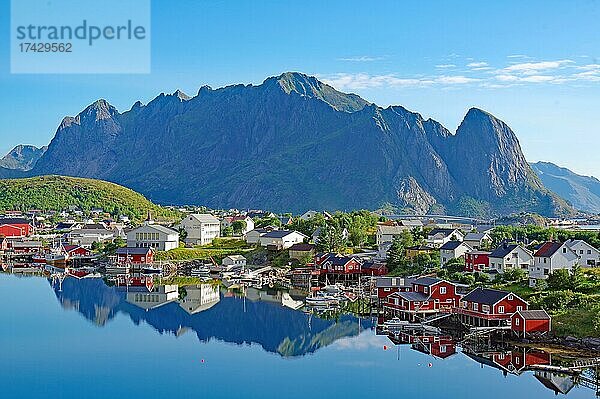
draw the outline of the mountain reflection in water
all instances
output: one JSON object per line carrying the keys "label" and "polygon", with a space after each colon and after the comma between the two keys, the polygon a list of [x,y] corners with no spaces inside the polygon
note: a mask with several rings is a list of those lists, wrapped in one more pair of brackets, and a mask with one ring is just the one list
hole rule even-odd
{"label": "mountain reflection in water", "polygon": [[[362,320],[350,315],[343,315],[335,320],[326,320],[282,306],[280,298],[281,293],[274,292],[275,296],[254,290],[247,293],[248,298],[218,294],[214,301],[202,303],[202,290],[209,291],[214,288],[207,284],[185,288],[185,297],[180,301],[168,296],[164,286],[160,286],[153,294],[145,290],[139,292],[132,288],[115,287],[107,286],[103,280],[98,278],[85,279],[65,278],[62,284],[50,282],[55,293],[63,308],[76,310],[98,326],[103,326],[119,313],[127,315],[137,325],[144,321],[161,334],[166,333],[180,335],[189,330],[194,331],[201,342],[206,342],[213,338],[234,344],[259,344],[264,350],[286,356],[301,356],[326,346],[341,338],[358,335],[363,329],[373,327],[369,320]],[[155,295],[160,298],[151,298],[144,302],[140,295]],[[157,301],[157,306],[144,306],[151,300]],[[195,299],[194,307],[187,306]]]}

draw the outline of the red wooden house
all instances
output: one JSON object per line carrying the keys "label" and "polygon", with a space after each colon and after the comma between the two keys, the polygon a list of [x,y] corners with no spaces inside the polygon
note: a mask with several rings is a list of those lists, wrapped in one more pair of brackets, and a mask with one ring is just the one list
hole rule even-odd
{"label": "red wooden house", "polygon": [[132,247],[123,247],[117,249],[116,253],[117,259],[117,263],[122,264],[130,263],[133,264],[149,264],[153,263],[153,255],[154,253],[152,248]]}
{"label": "red wooden house", "polygon": [[519,335],[523,336],[535,333],[544,334],[551,331],[551,317],[543,310],[522,310],[514,313],[511,317],[511,327],[512,331]]}
{"label": "red wooden house", "polygon": [[490,252],[484,251],[470,251],[465,254],[465,272],[482,272],[486,271],[489,267],[489,258]]}
{"label": "red wooden house", "polygon": [[449,312],[458,305],[460,298],[456,291],[456,286],[448,281],[430,277],[422,277],[412,281],[412,290],[408,292],[397,292],[388,296],[384,306],[385,310],[396,316],[403,316],[414,320],[418,316],[424,317],[424,316],[442,312]]}
{"label": "red wooden house", "polygon": [[24,218],[0,218],[0,235],[7,237],[26,237],[32,234],[33,230],[33,226],[29,220]]}
{"label": "red wooden house", "polygon": [[85,258],[91,257],[93,255],[92,251],[83,247],[76,245],[63,245],[63,249],[66,254],[68,254],[68,255],[70,259]]}
{"label": "red wooden house", "polygon": [[488,326],[506,324],[514,313],[518,311],[527,310],[529,304],[515,294],[505,291],[479,287],[473,290],[463,297],[460,302],[460,306],[453,309],[453,312],[459,315],[463,321],[472,326]]}
{"label": "red wooden house", "polygon": [[378,277],[376,280],[376,285],[378,298],[380,303],[384,300],[390,295],[397,292],[410,292],[412,289],[412,283],[415,279],[396,277]]}

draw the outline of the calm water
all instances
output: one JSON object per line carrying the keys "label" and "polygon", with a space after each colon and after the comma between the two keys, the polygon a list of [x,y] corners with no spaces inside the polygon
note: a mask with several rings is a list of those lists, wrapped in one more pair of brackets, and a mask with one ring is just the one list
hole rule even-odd
{"label": "calm water", "polygon": [[[395,346],[386,336],[376,336],[370,321],[344,316],[335,321],[324,320],[282,306],[276,297],[253,295],[254,300],[222,296],[219,302],[200,307],[192,314],[175,301],[148,311],[127,300],[127,293],[105,285],[101,279],[65,279],[61,287],[44,278],[27,278],[0,274],[0,366],[2,371],[1,398],[184,398],[191,397],[218,398],[262,398],[274,396],[289,398],[355,398],[374,397],[463,398],[550,398],[556,396],[529,372],[517,376],[478,362],[460,352],[443,359],[419,352],[408,345]],[[568,392],[567,398],[593,398],[594,391],[576,386]]]}

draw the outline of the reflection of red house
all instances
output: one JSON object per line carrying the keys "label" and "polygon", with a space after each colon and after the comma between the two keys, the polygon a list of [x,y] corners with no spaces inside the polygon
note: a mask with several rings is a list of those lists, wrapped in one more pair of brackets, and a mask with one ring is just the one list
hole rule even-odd
{"label": "reflection of red house", "polygon": [[30,221],[24,218],[0,218],[0,236],[11,237],[25,237],[30,235],[33,231],[33,227]]}
{"label": "reflection of red house", "polygon": [[63,245],[63,249],[69,256],[69,258],[88,257],[92,256],[92,254],[91,250],[85,248],[77,245]]}
{"label": "reflection of red house", "polygon": [[8,241],[6,238],[7,237],[0,236],[0,251],[4,251],[8,249],[9,248]]}
{"label": "reflection of red house", "polygon": [[521,310],[513,314],[511,318],[511,330],[520,335],[525,335],[533,333],[548,333],[551,329],[551,317],[543,310]]}
{"label": "reflection of red house", "polygon": [[406,332],[402,332],[397,335],[390,335],[389,338],[394,344],[411,344],[412,349],[423,353],[429,355],[442,359],[448,358],[456,353],[456,344],[451,336],[441,335],[437,335],[426,333]]}
{"label": "reflection of red house", "polygon": [[519,375],[530,366],[537,365],[546,365],[550,364],[551,357],[548,353],[536,350],[529,350],[525,348],[516,349],[505,352],[494,351],[479,353],[475,353],[468,351],[463,352],[478,362],[501,370],[505,374],[509,373]]}
{"label": "reflection of red house", "polygon": [[384,306],[387,311],[395,315],[409,315],[413,317],[418,314],[423,315],[429,313],[449,312],[458,305],[460,297],[456,292],[456,286],[447,281],[429,277],[422,277],[412,281],[412,290],[409,292],[397,292],[388,296]]}
{"label": "reflection of red house", "polygon": [[117,259],[117,263],[122,264],[128,263],[137,264],[149,264],[153,263],[153,252],[152,248],[132,247],[123,247],[116,250]]}
{"label": "reflection of red house", "polygon": [[528,303],[515,294],[509,292],[487,288],[476,288],[461,299],[460,306],[453,309],[453,312],[458,314],[471,325],[482,326],[508,321],[514,313],[518,311],[527,310]]}
{"label": "reflection of red house", "polygon": [[465,272],[483,272],[489,268],[489,258],[490,252],[482,251],[472,251],[465,254]]}

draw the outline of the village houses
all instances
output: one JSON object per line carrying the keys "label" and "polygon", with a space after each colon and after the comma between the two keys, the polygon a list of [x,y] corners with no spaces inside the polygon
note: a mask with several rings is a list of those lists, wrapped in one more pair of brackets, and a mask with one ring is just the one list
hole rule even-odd
{"label": "village houses", "polygon": [[596,267],[600,266],[600,251],[594,247],[583,240],[569,239],[565,243],[579,258],[579,264],[583,267]]}
{"label": "village houses", "polygon": [[518,244],[513,244],[503,243],[489,254],[489,267],[490,271],[494,271],[501,274],[505,273],[507,270],[516,268],[528,270],[533,261],[533,256],[530,251]]}
{"label": "village houses", "polygon": [[489,233],[485,232],[470,232],[465,235],[464,240],[470,247],[476,250],[486,249],[492,242],[492,239]]}
{"label": "village houses", "polygon": [[284,230],[273,230],[264,234],[260,235],[259,240],[261,246],[266,247],[270,249],[279,249],[277,250],[287,249],[293,245],[297,243],[302,243],[308,237],[303,234],[296,231]]}
{"label": "village houses", "polygon": [[550,274],[557,270],[562,269],[572,270],[575,265],[579,263],[579,257],[566,243],[552,242],[546,242],[541,245],[534,255],[534,262],[529,268],[529,283],[530,287],[536,287],[537,281],[547,279]]}
{"label": "village houses", "polygon": [[448,241],[440,247],[440,263],[443,268],[451,259],[465,258],[464,257],[466,253],[472,250],[470,246],[464,242],[458,241]]}
{"label": "village houses", "polygon": [[186,236],[184,240],[185,244],[189,246],[198,245],[206,245],[211,243],[215,238],[220,237],[220,231],[221,223],[217,218],[210,214],[189,214],[180,223],[179,228],[183,229],[186,233]]}
{"label": "village houses", "polygon": [[149,220],[139,227],[134,229],[127,233],[127,247],[133,248],[137,247],[142,248],[154,248],[155,250],[166,251],[179,247],[179,232],[164,226],[156,224],[150,220]]}
{"label": "village houses", "polygon": [[226,216],[222,218],[221,225],[222,229],[230,227],[236,222],[244,222],[245,226],[242,230],[241,233],[242,236],[245,236],[249,231],[254,230],[255,226],[254,222],[252,218],[246,215],[236,215],[234,216]]}
{"label": "village houses", "polygon": [[463,241],[464,237],[463,233],[460,230],[451,228],[435,228],[429,232],[426,241],[427,245],[437,248],[439,248],[447,242],[452,241]]}

